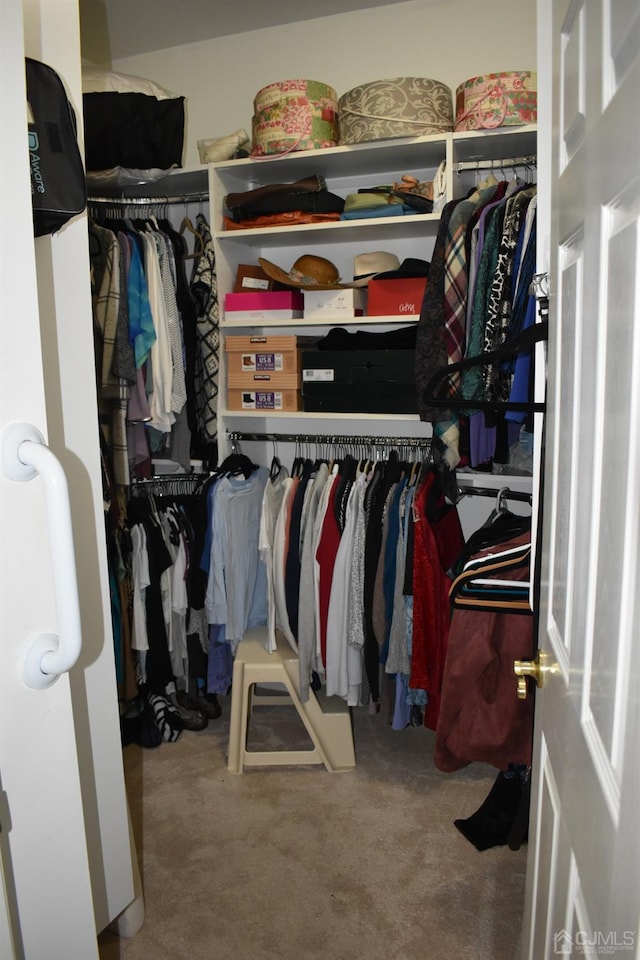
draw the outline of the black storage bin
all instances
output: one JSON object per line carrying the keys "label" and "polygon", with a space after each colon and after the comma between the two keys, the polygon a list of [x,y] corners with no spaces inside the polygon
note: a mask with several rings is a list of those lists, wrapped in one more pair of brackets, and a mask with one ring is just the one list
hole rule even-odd
{"label": "black storage bin", "polygon": [[333,351],[325,350],[303,351],[303,410],[313,412],[395,413],[401,414],[418,413],[414,374],[415,350],[373,350]]}

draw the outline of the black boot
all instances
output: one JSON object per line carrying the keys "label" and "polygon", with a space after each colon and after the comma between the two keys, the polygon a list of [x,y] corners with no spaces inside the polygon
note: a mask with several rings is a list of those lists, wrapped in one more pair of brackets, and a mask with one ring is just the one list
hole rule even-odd
{"label": "black boot", "polygon": [[468,818],[455,820],[454,824],[460,831],[480,852],[492,847],[506,844],[521,801],[523,785],[519,772],[501,772],[496,779],[489,794],[477,811]]}

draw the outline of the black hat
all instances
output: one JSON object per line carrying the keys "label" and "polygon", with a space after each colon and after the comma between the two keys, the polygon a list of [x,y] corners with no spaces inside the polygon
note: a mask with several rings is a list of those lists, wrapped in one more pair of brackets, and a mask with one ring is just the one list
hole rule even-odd
{"label": "black hat", "polygon": [[389,271],[377,274],[375,280],[390,279],[399,279],[417,277],[428,277],[430,266],[430,262],[416,258],[406,258],[397,270]]}

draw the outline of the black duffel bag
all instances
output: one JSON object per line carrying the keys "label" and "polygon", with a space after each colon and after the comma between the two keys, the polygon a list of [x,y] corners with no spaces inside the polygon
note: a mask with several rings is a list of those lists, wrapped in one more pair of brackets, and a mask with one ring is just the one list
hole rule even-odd
{"label": "black duffel bag", "polygon": [[31,58],[25,58],[28,108],[28,137],[34,232],[35,237],[56,233],[69,219],[85,210],[87,197],[84,167],[77,140],[77,127],[75,114],[60,77],[50,66]]}

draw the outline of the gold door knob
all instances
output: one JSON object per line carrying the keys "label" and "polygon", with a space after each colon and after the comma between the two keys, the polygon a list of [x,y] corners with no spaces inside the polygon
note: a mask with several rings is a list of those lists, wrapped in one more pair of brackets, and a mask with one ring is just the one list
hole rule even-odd
{"label": "gold door knob", "polygon": [[517,688],[517,694],[519,699],[526,699],[527,695],[527,677],[533,678],[538,688],[542,687],[544,683],[545,675],[549,673],[556,673],[558,670],[558,665],[551,662],[550,655],[540,650],[538,650],[534,659],[530,660],[514,660],[514,673],[518,677]]}

